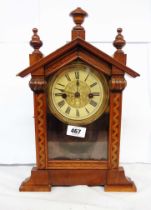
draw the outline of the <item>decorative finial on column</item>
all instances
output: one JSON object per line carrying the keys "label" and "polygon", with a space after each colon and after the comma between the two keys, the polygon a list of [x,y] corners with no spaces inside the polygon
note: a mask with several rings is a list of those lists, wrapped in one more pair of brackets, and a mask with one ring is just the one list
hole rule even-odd
{"label": "decorative finial on column", "polygon": [[85,31],[83,27],[80,25],[84,22],[84,18],[88,16],[88,14],[83,10],[79,7],[78,8],[71,12],[70,15],[71,16],[73,17],[73,20],[76,25],[72,30],[72,40],[73,40],[79,37],[83,39],[85,39]]}
{"label": "decorative finial on column", "polygon": [[38,30],[37,28],[33,28],[32,32],[33,31],[32,41],[31,39],[30,44],[34,49],[35,50],[31,53],[34,54],[36,53],[37,54],[42,54],[39,49],[40,49],[40,48],[43,44],[41,40],[40,39],[39,35],[37,34]]}
{"label": "decorative finial on column", "polygon": [[122,28],[118,28],[117,31],[118,33],[116,37],[115,38],[114,43],[113,41],[113,46],[117,49],[115,53],[124,53],[122,49],[125,45],[126,44],[126,40],[125,42],[123,35],[121,34],[122,32]]}

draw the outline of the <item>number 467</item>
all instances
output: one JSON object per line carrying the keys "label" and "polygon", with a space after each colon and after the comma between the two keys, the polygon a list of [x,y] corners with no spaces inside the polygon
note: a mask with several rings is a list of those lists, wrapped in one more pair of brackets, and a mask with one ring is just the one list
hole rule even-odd
{"label": "number 467", "polygon": [[72,128],[71,131],[71,132],[76,134],[80,134],[81,130],[79,129]]}

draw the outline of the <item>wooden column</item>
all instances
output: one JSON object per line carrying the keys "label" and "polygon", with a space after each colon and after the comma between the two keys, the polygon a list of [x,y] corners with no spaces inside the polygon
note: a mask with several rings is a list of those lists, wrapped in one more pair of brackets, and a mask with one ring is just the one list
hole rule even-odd
{"label": "wooden column", "polygon": [[[126,81],[124,78],[124,72],[120,70],[113,66],[112,67],[112,76],[110,80],[110,120],[109,147],[109,168],[114,169],[119,167],[119,160],[120,140],[121,122],[122,100],[122,92],[123,90],[126,86]],[[117,31],[118,33],[113,44],[117,49],[115,53],[114,54],[114,58],[120,62],[124,64],[126,64],[126,56],[122,50],[122,48],[125,44],[125,39],[124,41],[122,34],[121,36],[122,29],[118,29]]]}
{"label": "wooden column", "polygon": [[[35,130],[36,150],[36,164],[38,169],[44,169],[46,166],[46,156],[47,152],[45,147],[46,143],[46,97],[45,88],[47,83],[46,82],[44,76],[44,70],[45,69],[41,68],[32,73],[31,78],[29,85],[31,89],[34,93],[34,110]],[[32,65],[38,61],[42,58],[43,58],[43,54],[39,51],[39,49],[42,45],[42,40],[41,42],[40,38],[37,33],[38,31],[37,29],[33,29],[34,34],[32,37],[32,41],[31,39],[30,44],[34,49],[34,50],[32,54],[30,54],[30,65]]]}
{"label": "wooden column", "polygon": [[[31,79],[29,83],[29,85],[34,94],[34,110],[35,130],[36,152],[36,167],[33,167],[32,171],[31,172],[31,176],[24,181],[21,185],[19,189],[21,191],[50,191],[51,189],[50,185],[49,184],[49,178],[48,171],[44,169],[46,169],[47,157],[46,158],[47,150],[46,145],[47,145],[46,124],[46,96],[45,89],[47,84],[44,77],[44,70],[45,69],[41,68],[31,74]],[[42,42],[37,34],[38,31],[35,27],[33,30],[34,35],[32,37],[32,41],[31,39],[30,44],[34,49],[34,50],[32,54],[30,54],[30,65],[34,65],[34,63],[38,62],[43,56],[39,49],[42,45]]]}
{"label": "wooden column", "polygon": [[[107,175],[107,183],[105,186],[105,191],[124,191],[135,192],[136,190],[135,184],[128,178],[125,175],[123,167],[119,167],[120,142],[121,125],[122,105],[122,92],[126,86],[126,81],[124,78],[124,72],[120,70],[114,66],[112,66],[112,75],[110,81],[110,110],[109,141],[109,164],[108,168],[109,168]],[[122,47],[125,45],[125,41],[121,33],[122,29],[120,28],[118,29],[117,30],[118,34],[115,39],[113,43],[117,50],[114,54],[114,59],[123,64],[126,65],[126,54],[122,51]]]}
{"label": "wooden column", "polygon": [[34,113],[35,127],[35,131],[36,149],[36,165],[38,169],[44,169],[46,168],[47,158],[46,153],[47,155],[47,147],[46,149],[47,142],[46,123],[46,93],[44,92],[46,85],[46,81],[45,81],[43,76],[32,75],[32,79],[31,79],[29,84],[31,88],[34,92]]}

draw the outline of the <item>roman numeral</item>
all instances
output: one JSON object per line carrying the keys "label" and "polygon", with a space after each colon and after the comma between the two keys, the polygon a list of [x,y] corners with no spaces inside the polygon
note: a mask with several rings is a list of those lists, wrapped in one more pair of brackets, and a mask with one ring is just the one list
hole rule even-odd
{"label": "roman numeral", "polygon": [[65,102],[66,101],[62,100],[58,103],[58,105],[60,108],[64,106]]}
{"label": "roman numeral", "polygon": [[91,88],[95,86],[96,84],[97,86],[97,82],[95,82],[90,85]]}
{"label": "roman numeral", "polygon": [[71,81],[71,80],[68,74],[65,74],[66,79],[69,81]]}
{"label": "roman numeral", "polygon": [[94,95],[92,96],[100,96],[100,93],[98,92],[94,92],[90,93]]}
{"label": "roman numeral", "polygon": [[66,92],[65,91],[64,89],[54,88],[62,92]]}
{"label": "roman numeral", "polygon": [[76,116],[79,117],[80,115],[79,111],[80,110],[76,109]]}
{"label": "roman numeral", "polygon": [[60,93],[55,93],[55,96],[62,96],[64,94]]}
{"label": "roman numeral", "polygon": [[88,79],[89,75],[90,74],[88,74],[85,79],[85,81]]}
{"label": "roman numeral", "polygon": [[88,109],[85,107],[86,112],[89,114],[90,113]]}
{"label": "roman numeral", "polygon": [[64,87],[66,86],[60,83],[56,83],[59,85],[63,87]]}
{"label": "roman numeral", "polygon": [[90,103],[93,107],[96,107],[97,103],[93,100],[91,100]]}
{"label": "roman numeral", "polygon": [[79,77],[79,72],[75,72],[75,77],[78,81]]}
{"label": "roman numeral", "polygon": [[65,112],[67,114],[69,114],[70,113],[71,107],[68,106]]}

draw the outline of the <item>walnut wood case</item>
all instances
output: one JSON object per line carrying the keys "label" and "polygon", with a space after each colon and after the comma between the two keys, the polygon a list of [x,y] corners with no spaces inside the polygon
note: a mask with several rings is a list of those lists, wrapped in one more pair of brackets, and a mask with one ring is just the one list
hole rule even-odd
{"label": "walnut wood case", "polygon": [[[73,17],[75,25],[72,30],[72,40],[52,53],[45,57],[43,55],[39,50],[42,45],[40,38],[37,33],[38,30],[34,28],[32,39],[30,43],[34,50],[32,54],[30,54],[30,66],[19,73],[17,76],[24,77],[30,73],[31,77],[29,84],[34,96],[34,109],[35,131],[36,159],[36,167],[33,168],[31,172],[31,176],[22,183],[20,187],[20,191],[50,191],[52,186],[88,185],[90,186],[103,185],[106,192],[107,191],[125,191],[136,192],[135,183],[125,176],[124,169],[119,166],[120,139],[121,123],[122,101],[122,93],[126,85],[126,81],[124,77],[125,73],[133,77],[139,76],[139,74],[126,66],[126,55],[122,49],[125,44],[121,28],[117,29],[117,35],[113,44],[115,46],[116,50],[112,57],[85,41],[85,30],[81,25],[88,14],[80,8],[78,8],[69,14]],[[70,158],[71,155],[56,157],[55,148],[48,142],[57,142],[61,145],[61,142],[72,142],[72,137],[67,137],[65,133],[66,125],[58,121],[53,115],[49,113],[47,103],[47,82],[49,77],[53,77],[53,74],[58,71],[63,67],[75,61],[79,60],[93,67],[99,72],[103,73],[108,80],[109,92],[109,104],[108,109],[100,119],[86,127],[89,132],[87,138],[87,142],[95,141],[106,142],[100,155],[97,151],[92,158],[85,158],[81,155],[80,159],[75,157]],[[71,146],[74,151],[78,149],[77,145],[75,143]],[[102,129],[105,134],[101,134]],[[81,149],[82,147],[82,139],[81,141]],[[82,149],[88,149],[88,147]]]}

